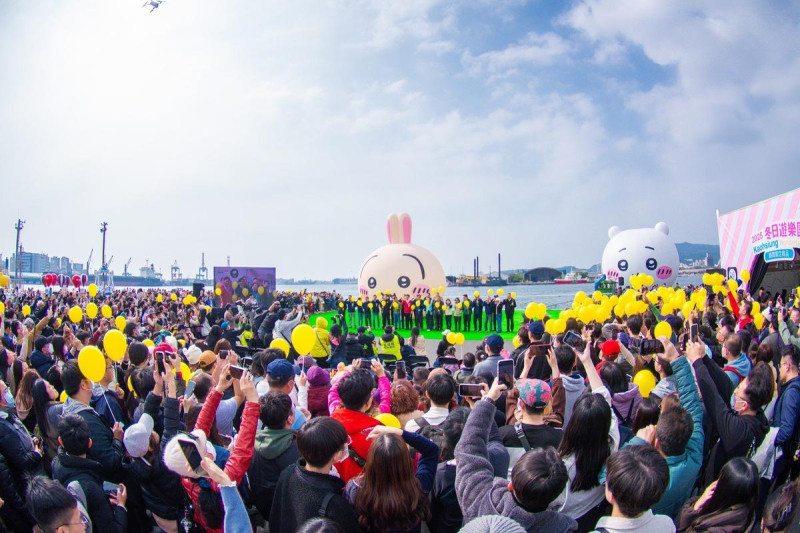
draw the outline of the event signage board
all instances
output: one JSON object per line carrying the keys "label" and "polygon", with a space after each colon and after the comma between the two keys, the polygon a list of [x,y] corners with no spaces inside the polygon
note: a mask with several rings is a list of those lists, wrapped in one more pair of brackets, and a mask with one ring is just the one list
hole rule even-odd
{"label": "event signage board", "polygon": [[276,269],[272,267],[218,267],[214,266],[214,281],[215,293],[220,300],[222,305],[232,303],[237,300],[246,300],[252,295],[260,301],[261,305],[265,305],[274,298],[273,294],[276,290]]}

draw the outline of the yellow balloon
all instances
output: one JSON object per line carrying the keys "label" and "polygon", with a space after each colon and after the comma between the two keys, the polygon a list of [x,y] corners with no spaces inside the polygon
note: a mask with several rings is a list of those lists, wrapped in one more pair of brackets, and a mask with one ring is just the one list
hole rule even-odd
{"label": "yellow balloon", "polygon": [[288,356],[290,349],[289,343],[285,339],[279,338],[273,340],[270,344],[270,348],[280,349],[286,356]]}
{"label": "yellow balloon", "polygon": [[343,302],[339,302],[338,306],[340,307],[338,308],[344,308],[344,304]]}
{"label": "yellow balloon", "polygon": [[401,423],[397,417],[389,413],[381,413],[374,418],[383,424],[383,425],[394,428],[401,429]]}
{"label": "yellow balloon", "polygon": [[143,344],[149,348],[153,348],[155,345],[153,340],[148,338],[143,341]]}
{"label": "yellow balloon", "polygon": [[546,322],[545,323],[545,330],[548,334],[552,335],[556,335],[554,326],[555,324],[555,319],[551,319]]}
{"label": "yellow balloon", "polygon": [[127,346],[127,340],[121,331],[116,329],[111,329],[103,336],[103,348],[109,358],[116,362],[121,360],[124,356]]}
{"label": "yellow balloon", "polygon": [[4,314],[5,310],[5,306],[3,302],[0,302],[0,315]]}
{"label": "yellow balloon", "polygon": [[755,315],[753,319],[754,324],[757,329],[760,330],[762,329],[764,325],[765,319],[763,315],[759,313],[759,314]]}
{"label": "yellow balloon", "polygon": [[456,343],[456,334],[453,332],[451,332],[447,334],[446,338],[447,342],[453,345]]}
{"label": "yellow balloon", "polygon": [[684,316],[684,318],[688,319],[694,307],[694,302],[690,301],[683,303],[682,310],[682,312]]}
{"label": "yellow balloon", "polygon": [[265,290],[263,286],[259,287],[258,287],[257,291],[259,295],[263,295],[265,291]]}
{"label": "yellow balloon", "polygon": [[86,309],[86,315],[87,315],[89,319],[93,319],[97,316],[98,312],[98,308],[96,304],[92,302],[91,302],[87,304]]}
{"label": "yellow balloon", "polygon": [[440,286],[438,290],[439,293],[443,295],[444,295],[445,291],[445,287],[444,286]]}
{"label": "yellow balloon", "polygon": [[752,313],[751,311],[752,316],[756,316],[756,315],[760,314],[761,310],[760,303],[757,301],[753,301],[752,304]]}
{"label": "yellow balloon", "polygon": [[30,315],[31,313],[31,309],[29,305],[24,305],[22,309],[22,313],[23,317],[26,317]]}
{"label": "yellow balloon", "polygon": [[87,291],[88,293],[92,298],[96,296],[98,289],[97,285],[93,283],[92,283],[87,286]]}
{"label": "yellow balloon", "polygon": [[527,319],[533,320],[536,318],[538,309],[538,305],[536,303],[532,302],[526,306],[525,313],[524,313]]}
{"label": "yellow balloon", "polygon": [[247,297],[248,296],[250,291],[249,290],[248,288],[244,288],[242,291],[243,296]]}
{"label": "yellow balloon", "polygon": [[583,300],[585,300],[587,296],[585,292],[583,291],[579,291],[575,294],[573,302],[579,304],[583,302]]}
{"label": "yellow balloon", "polygon": [[516,298],[516,294],[515,292],[511,292],[510,294],[512,299],[515,299]]}
{"label": "yellow balloon", "polygon": [[647,398],[656,385],[655,375],[648,370],[640,370],[634,377],[633,381],[639,388],[642,397]]}
{"label": "yellow balloon", "polygon": [[730,291],[735,292],[738,290],[738,283],[733,279],[729,279],[727,282],[727,286],[729,287]]}
{"label": "yellow balloon", "polygon": [[121,316],[117,316],[115,319],[115,325],[120,331],[124,330],[127,324],[125,317]]}
{"label": "yellow balloon", "polygon": [[[163,302],[164,297],[162,296],[164,295],[159,293],[157,296],[156,301],[160,303]],[[218,288],[217,290],[219,290]]]}
{"label": "yellow balloon", "polygon": [[106,304],[105,304],[100,308],[101,313],[104,318],[108,319],[112,317],[112,310],[110,306]]}
{"label": "yellow balloon", "polygon": [[[233,281],[231,285],[233,289],[234,289],[238,288],[238,284],[239,285],[237,281]],[[291,292],[290,290],[289,292]]]}
{"label": "yellow balloon", "polygon": [[620,318],[624,317],[625,313],[625,307],[622,303],[618,303],[613,309],[615,315]]}
{"label": "yellow balloon", "polygon": [[579,320],[585,324],[589,323],[593,321],[595,316],[595,308],[585,307],[579,313]]}
{"label": "yellow balloon", "polygon": [[594,318],[596,322],[600,323],[604,322],[610,318],[610,312],[605,308],[601,307],[596,308]]}
{"label": "yellow balloon", "polygon": [[637,311],[638,305],[637,307],[637,302],[633,301],[626,303],[625,310],[625,312],[627,316],[632,316],[638,314]]}
{"label": "yellow balloon", "polygon": [[438,308],[436,309],[440,308],[440,302],[436,302],[435,304],[435,308]]}
{"label": "yellow balloon", "polygon": [[430,290],[430,294],[433,295],[434,295],[438,292],[437,291],[435,288],[431,288]]}
{"label": "yellow balloon", "polygon": [[674,309],[672,305],[670,304],[664,304],[661,309],[662,316],[663,315],[668,315],[673,313]]}
{"label": "yellow balloon", "polygon": [[657,324],[654,329],[654,338],[666,337],[668,339],[672,336],[672,328],[668,322],[662,321]]}
{"label": "yellow balloon", "polygon": [[61,395],[60,393],[59,401],[62,403],[64,403],[66,401],[67,397],[66,391],[62,391]]}
{"label": "yellow balloon", "polygon": [[512,340],[512,344],[515,349],[518,348],[521,344],[521,342],[519,336],[514,336]]}
{"label": "yellow balloon", "polygon": [[466,300],[461,304],[466,308],[468,308],[470,306],[470,302],[467,300]]}
{"label": "yellow balloon", "polygon": [[68,311],[68,316],[73,323],[79,323],[83,318],[83,313],[82,309],[78,306],[74,306]]}
{"label": "yellow balloon", "polygon": [[503,295],[504,293],[504,289],[501,288],[497,290],[497,294],[499,295]]}
{"label": "yellow balloon", "polygon": [[85,378],[93,382],[101,382],[106,371],[105,359],[103,355],[97,347],[93,346],[87,346],[81,349],[78,358],[79,369]]}
{"label": "yellow balloon", "polygon": [[596,302],[599,302],[602,298],[603,295],[602,294],[599,290],[595,290],[592,295],[592,299]]}
{"label": "yellow balloon", "polygon": [[309,354],[316,341],[316,335],[312,327],[306,324],[300,324],[293,329],[291,336],[292,344],[295,350],[301,355],[305,355]]}
{"label": "yellow balloon", "polygon": [[216,288],[215,291],[214,291],[217,296],[220,296],[221,294],[221,290],[220,288]]}
{"label": "yellow balloon", "polygon": [[706,273],[702,275],[702,281],[703,285],[709,285],[707,286],[713,285],[713,279],[711,274],[710,273]]}
{"label": "yellow balloon", "polygon": [[629,280],[630,284],[633,289],[638,290],[641,288],[641,280],[638,274],[633,276],[631,276]]}
{"label": "yellow balloon", "polygon": [[172,301],[177,301],[177,294],[173,293],[171,293],[170,297]]}
{"label": "yellow balloon", "polygon": [[547,306],[543,303],[539,303],[538,306],[537,311],[537,315],[539,319],[540,319],[544,318],[547,313]]}
{"label": "yellow balloon", "polygon": [[456,333],[456,344],[459,345],[463,345],[465,341],[465,337],[464,334],[459,332],[460,333]]}
{"label": "yellow balloon", "polygon": [[553,327],[554,327],[555,332],[557,335],[563,333],[566,329],[566,321],[559,318],[559,319],[554,320],[555,323]]}
{"label": "yellow balloon", "polygon": [[[185,362],[181,362],[180,365],[181,377],[187,385],[191,378],[191,370],[189,366]],[[175,368],[172,369],[173,375],[177,375],[177,371]]]}
{"label": "yellow balloon", "polygon": [[494,294],[494,293],[493,289],[488,289],[487,292],[488,295],[490,296]]}
{"label": "yellow balloon", "polygon": [[478,297],[480,296],[480,292],[476,290],[475,292],[474,290],[473,296],[477,298]]}
{"label": "yellow balloon", "polygon": [[750,281],[751,277],[749,270],[744,269],[740,274],[740,277],[742,281],[746,283]]}

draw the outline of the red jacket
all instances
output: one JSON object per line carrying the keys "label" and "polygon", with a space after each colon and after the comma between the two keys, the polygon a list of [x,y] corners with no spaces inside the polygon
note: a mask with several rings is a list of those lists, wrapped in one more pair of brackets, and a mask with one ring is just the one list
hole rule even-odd
{"label": "red jacket", "polygon": [[[341,407],[333,412],[331,416],[342,423],[351,439],[350,449],[354,451],[366,462],[372,441],[366,439],[367,435],[374,426],[382,425],[380,421],[364,413]],[[340,478],[346,483],[351,479],[359,475],[363,472],[363,468],[356,463],[350,456],[336,465]]]}
{"label": "red jacket", "polygon": [[[239,484],[247,472],[254,452],[254,443],[259,414],[259,404],[254,402],[246,402],[241,419],[240,431],[237,435],[235,447],[225,465],[224,470],[231,480]],[[195,429],[202,429],[208,436],[214,422],[217,409],[223,394],[214,389],[208,395],[195,425]],[[196,479],[183,477],[182,483],[194,506],[194,519],[204,531],[211,533],[223,533],[222,529],[212,529],[206,526],[199,507],[198,500],[200,489]],[[212,490],[219,492],[217,483],[209,479]]]}

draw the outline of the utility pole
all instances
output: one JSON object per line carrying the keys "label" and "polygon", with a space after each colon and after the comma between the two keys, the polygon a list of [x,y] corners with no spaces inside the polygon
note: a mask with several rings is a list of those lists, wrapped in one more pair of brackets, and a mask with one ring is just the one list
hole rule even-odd
{"label": "utility pole", "polygon": [[15,284],[17,288],[22,288],[22,281],[20,275],[21,260],[20,253],[20,234],[26,221],[19,219],[14,227],[16,231],[15,259]]}
{"label": "utility pole", "polygon": [[227,266],[230,267],[230,256],[227,256]]}
{"label": "utility pole", "polygon": [[103,235],[102,248],[102,267],[106,267],[106,263],[105,256],[106,242],[107,222],[102,222],[100,230]]}

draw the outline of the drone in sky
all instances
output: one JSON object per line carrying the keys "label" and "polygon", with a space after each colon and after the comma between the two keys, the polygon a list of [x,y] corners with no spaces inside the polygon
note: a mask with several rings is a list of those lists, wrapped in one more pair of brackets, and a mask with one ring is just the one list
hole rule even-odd
{"label": "drone in sky", "polygon": [[144,3],[142,7],[151,6],[152,6],[150,12],[151,13],[161,5],[165,0],[149,0]]}

